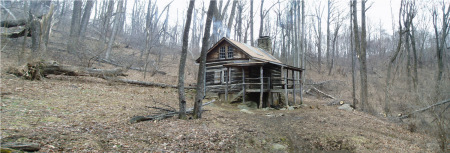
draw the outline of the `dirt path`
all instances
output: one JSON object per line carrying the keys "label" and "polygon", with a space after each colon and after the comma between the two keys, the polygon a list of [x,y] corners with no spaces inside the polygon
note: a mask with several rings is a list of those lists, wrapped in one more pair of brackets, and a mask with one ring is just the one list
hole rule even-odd
{"label": "dirt path", "polygon": [[[300,152],[316,150],[321,151],[339,150],[353,152],[425,152],[437,149],[432,138],[420,133],[411,133],[403,127],[357,111],[349,112],[337,109],[337,106],[322,106],[326,102],[313,99],[306,99],[306,104],[315,108],[306,107],[290,111],[272,110],[253,110],[243,111],[234,104],[227,104],[218,102],[205,108],[204,118],[200,120],[178,120],[174,118],[155,122],[143,122],[129,125],[128,120],[135,115],[148,115],[158,112],[146,106],[157,106],[161,103],[177,108],[176,90],[172,89],[151,88],[106,82],[100,79],[83,77],[65,77],[55,76],[42,81],[26,81],[7,74],[2,74],[1,99],[1,136],[2,142],[33,142],[41,144],[43,152],[56,151],[79,152],[118,152],[207,151],[264,152],[276,151]],[[189,102],[188,107],[193,105]]]}

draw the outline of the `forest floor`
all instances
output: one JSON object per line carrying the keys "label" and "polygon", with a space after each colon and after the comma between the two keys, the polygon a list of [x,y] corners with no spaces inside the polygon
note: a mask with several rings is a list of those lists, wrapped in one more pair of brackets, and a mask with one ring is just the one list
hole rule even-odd
{"label": "forest floor", "polygon": [[[159,121],[148,121],[130,124],[129,120],[135,116],[143,116],[161,112],[150,107],[178,108],[177,90],[172,88],[145,87],[109,81],[92,77],[75,77],[51,75],[41,81],[29,81],[4,72],[17,61],[17,50],[22,48],[18,45],[11,45],[1,52],[1,142],[32,142],[42,145],[40,152],[172,152],[217,152],[310,152],[314,151],[375,152],[436,152],[439,148],[436,138],[422,132],[411,132],[405,123],[396,123],[383,117],[370,115],[359,111],[347,111],[337,109],[338,105],[326,106],[332,100],[314,96],[305,95],[303,107],[293,110],[242,109],[238,105],[217,101],[210,105],[205,106],[202,119],[179,120],[175,117]],[[161,70],[168,74],[143,77],[142,72],[129,70],[127,79],[176,85],[177,80],[178,62],[176,56],[165,55]],[[337,80],[335,85],[329,86],[325,91],[348,103],[351,94],[348,76],[338,75],[326,78],[310,72],[307,78],[315,78],[314,82],[329,80]],[[63,37],[56,34],[52,37],[49,58],[64,64],[85,66],[90,60],[82,61],[64,51]],[[196,69],[193,59],[189,59],[187,65],[186,84],[195,83]],[[134,50],[118,46],[113,51],[121,58],[128,57],[120,54],[134,55]],[[186,90],[187,108],[193,107],[194,90]],[[94,66],[100,68],[111,68],[112,66],[95,62]],[[377,91],[381,87],[374,86],[370,91]],[[132,61],[137,57],[129,57]]]}
{"label": "forest floor", "polygon": [[[129,120],[134,116],[141,115],[149,115],[159,112],[148,107],[154,106],[161,107],[167,105],[177,109],[177,90],[172,88],[162,88],[144,87],[113,82],[109,82],[98,78],[85,77],[52,76],[40,81],[29,81],[1,72],[1,142],[33,142],[42,145],[41,152],[156,152],[174,151],[179,152],[193,151],[208,152],[212,151],[253,152],[300,152],[323,151],[367,152],[433,152],[439,149],[435,139],[425,134],[418,132],[410,132],[405,126],[357,111],[350,111],[338,110],[336,105],[327,106],[329,99],[318,99],[312,96],[306,98],[304,107],[293,110],[242,110],[235,104],[224,103],[219,101],[204,107],[203,119],[194,120],[181,120],[174,118],[158,121],[148,121],[130,124]],[[192,107],[192,99],[193,91],[188,91],[188,107]]]}

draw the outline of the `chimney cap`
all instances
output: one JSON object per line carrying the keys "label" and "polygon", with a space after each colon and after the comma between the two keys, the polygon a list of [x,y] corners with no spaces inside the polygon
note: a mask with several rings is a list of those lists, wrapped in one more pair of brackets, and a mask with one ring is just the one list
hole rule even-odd
{"label": "chimney cap", "polygon": [[263,39],[265,38],[266,39],[271,37],[269,36],[261,36],[258,38]]}

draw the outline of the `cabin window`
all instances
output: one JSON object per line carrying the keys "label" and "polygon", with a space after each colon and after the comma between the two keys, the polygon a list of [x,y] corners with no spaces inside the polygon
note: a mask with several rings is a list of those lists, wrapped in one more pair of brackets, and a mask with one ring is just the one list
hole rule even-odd
{"label": "cabin window", "polygon": [[226,56],[225,51],[225,47],[220,47],[219,52],[219,59],[225,59]]}
{"label": "cabin window", "polygon": [[222,71],[215,71],[214,74],[215,72],[214,77],[214,84],[219,84],[221,81],[222,75],[221,77]]}
{"label": "cabin window", "polygon": [[228,80],[228,71],[226,70],[222,70],[222,76],[223,74],[222,79],[222,83],[226,83]]}
{"label": "cabin window", "polygon": [[224,84],[228,81],[228,71],[225,69],[221,71],[221,83]]}
{"label": "cabin window", "polygon": [[233,52],[234,48],[231,46],[229,46],[228,49],[228,58],[233,58]]}

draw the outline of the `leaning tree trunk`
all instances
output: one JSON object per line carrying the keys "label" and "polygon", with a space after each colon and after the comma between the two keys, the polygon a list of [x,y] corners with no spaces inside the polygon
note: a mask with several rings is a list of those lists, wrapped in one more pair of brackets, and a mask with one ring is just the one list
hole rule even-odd
{"label": "leaning tree trunk", "polygon": [[200,58],[201,58],[198,72],[197,83],[197,93],[195,98],[194,109],[194,118],[201,118],[202,110],[201,105],[202,107],[202,101],[204,97],[205,84],[204,80],[205,80],[206,57],[206,53],[208,49],[208,42],[210,35],[210,31],[212,18],[215,6],[216,6],[216,1],[214,0],[210,0],[210,5],[208,9],[206,23],[204,32],[204,36],[202,42],[202,49]]}
{"label": "leaning tree trunk", "polygon": [[186,119],[186,105],[184,87],[185,72],[184,74],[185,69],[186,59],[188,46],[189,40],[189,33],[192,16],[193,9],[195,1],[196,0],[192,0],[189,4],[189,8],[188,8],[186,21],[184,30],[182,46],[182,50],[180,60],[178,76],[178,86],[179,106],[179,118],[182,119]]}
{"label": "leaning tree trunk", "polygon": [[[115,39],[118,29],[120,18],[122,16],[118,15],[116,15],[114,21],[115,21],[113,27],[111,36],[109,40],[106,52],[105,58],[106,60],[110,60],[110,55],[112,50],[112,46],[115,40]],[[117,13],[120,13],[122,11],[122,7],[123,3],[122,2],[118,2],[118,6],[117,6],[118,8]]]}
{"label": "leaning tree trunk", "polygon": [[[388,66],[387,73],[386,83],[385,96],[385,101],[384,108],[385,114],[386,116],[390,116],[389,99],[389,93],[390,85],[389,81],[391,77],[391,72],[392,66],[401,50],[402,38],[402,29],[401,22],[399,22],[399,39],[397,45],[396,51],[392,57],[391,58]],[[400,8],[400,13],[402,10],[402,8]],[[400,15],[399,16],[400,18]]]}

